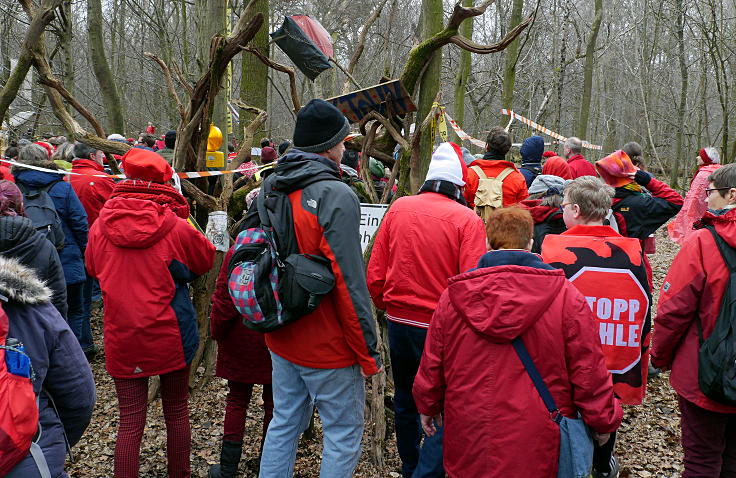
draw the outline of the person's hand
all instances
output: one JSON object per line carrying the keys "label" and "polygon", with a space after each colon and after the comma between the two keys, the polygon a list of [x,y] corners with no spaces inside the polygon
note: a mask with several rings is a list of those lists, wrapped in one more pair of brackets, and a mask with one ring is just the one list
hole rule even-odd
{"label": "person's hand", "polygon": [[372,375],[376,375],[383,372],[384,370],[384,366],[381,366],[376,372],[372,374],[367,374],[361,367],[361,374],[363,378],[368,378],[372,376]]}
{"label": "person's hand", "polygon": [[610,433],[601,434],[593,432],[593,436],[596,441],[597,441],[599,446],[602,446],[606,444],[610,438]]}
{"label": "person's hand", "polygon": [[437,414],[439,415],[433,417],[422,414],[420,414],[420,419],[422,428],[425,434],[429,437],[436,435],[437,430],[436,426],[442,427],[443,423],[442,414]]}

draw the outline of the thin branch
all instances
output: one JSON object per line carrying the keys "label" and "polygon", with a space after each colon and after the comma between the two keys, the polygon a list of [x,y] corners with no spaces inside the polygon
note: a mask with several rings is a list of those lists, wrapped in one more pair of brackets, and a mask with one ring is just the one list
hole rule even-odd
{"label": "thin branch", "polygon": [[350,72],[349,72],[333,58],[329,58],[329,60],[333,63],[345,74],[349,81],[351,81],[358,89],[362,89],[362,87],[355,79]]}
{"label": "thin branch", "polygon": [[358,44],[354,52],[349,61],[347,69],[345,72],[348,77],[343,86],[343,94],[347,94],[349,91],[349,84],[348,79],[356,83],[351,77],[364,50],[367,37],[367,34],[371,27],[380,16],[381,12],[388,0],[382,0],[363,26],[359,38]]}
{"label": "thin branch", "polygon": [[149,52],[144,52],[143,55],[148,58],[156,62],[162,70],[170,96],[174,99],[177,109],[182,120],[186,120],[186,113],[177,93],[176,92],[170,70],[166,64],[161,58],[154,54]]}
{"label": "thin branch", "polygon": [[240,108],[251,113],[257,114],[256,116],[248,125],[244,127],[244,135],[240,150],[230,166],[230,169],[237,169],[242,163],[251,158],[251,150],[255,133],[258,131],[265,122],[268,116],[266,112],[258,108],[247,105],[238,99],[234,99],[233,103]]}
{"label": "thin branch", "polygon": [[255,47],[251,46],[245,46],[241,48],[255,55],[262,62],[266,65],[271,68],[288,74],[290,83],[291,95],[295,114],[301,109],[301,103],[299,97],[296,81],[296,77],[294,69],[274,61],[267,57],[259,50]]}
{"label": "thin branch", "polygon": [[472,53],[485,54],[495,53],[503,50],[518,37],[527,26],[533,21],[534,17],[530,16],[524,21],[508,32],[506,36],[496,43],[488,45],[481,45],[460,35],[455,35],[451,37],[449,41],[459,47]]}
{"label": "thin branch", "polygon": [[456,3],[452,14],[447,24],[447,28],[458,28],[463,21],[469,18],[481,15],[486,11],[489,6],[495,2],[495,0],[487,0],[476,7],[463,7],[460,2]]}
{"label": "thin branch", "polygon": [[360,121],[359,127],[361,134],[367,137],[365,130],[365,126],[369,121],[374,120],[380,123],[392,137],[402,148],[409,148],[410,146],[408,142],[391,123],[386,117],[375,111],[371,111]]}
{"label": "thin branch", "polygon": [[42,85],[50,87],[58,91],[65,100],[91,124],[97,135],[103,138],[106,136],[103,128],[101,124],[93,114],[85,107],[78,102],[65,87],[62,82],[54,78],[40,77],[39,81]]}
{"label": "thin branch", "polygon": [[190,98],[194,95],[194,91],[191,84],[185,79],[183,74],[180,69],[176,63],[172,61],[171,66],[177,76],[177,80],[179,83],[185,90]]}

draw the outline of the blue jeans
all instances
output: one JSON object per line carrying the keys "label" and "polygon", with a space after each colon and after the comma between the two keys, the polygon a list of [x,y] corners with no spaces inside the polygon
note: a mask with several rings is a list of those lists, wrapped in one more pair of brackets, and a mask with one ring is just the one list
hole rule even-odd
{"label": "blue jeans", "polygon": [[444,478],[442,439],[443,433],[442,427],[438,427],[438,432],[432,437],[425,437],[421,448],[422,431],[419,416],[412,393],[413,383],[419,367],[424,346],[427,330],[420,328],[388,321],[389,348],[395,387],[394,402],[396,441],[399,454],[402,461],[402,474],[404,478]]}
{"label": "blue jeans", "polygon": [[[71,329],[78,341],[83,351],[87,352],[93,348],[93,342],[90,324],[90,308],[88,298],[91,297],[91,284],[88,288],[88,284],[91,279],[88,277],[86,282],[77,284],[67,285],[68,322]],[[89,287],[90,293],[89,297],[87,290]]]}
{"label": "blue jeans", "polygon": [[273,371],[273,394],[274,406],[273,417],[269,425],[262,454],[259,478],[285,478],[293,476],[298,441],[301,434],[308,426],[315,405],[318,409],[323,427],[323,453],[320,472],[320,478],[346,478],[351,477],[360,457],[364,420],[365,394],[364,380],[357,365],[338,369],[317,369],[296,365],[271,352]]}

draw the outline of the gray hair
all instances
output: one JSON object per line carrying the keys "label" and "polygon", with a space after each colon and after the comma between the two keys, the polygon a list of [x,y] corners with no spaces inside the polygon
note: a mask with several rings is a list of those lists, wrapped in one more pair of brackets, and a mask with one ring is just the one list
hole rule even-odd
{"label": "gray hair", "polygon": [[623,146],[623,150],[632,160],[636,157],[641,157],[643,154],[643,148],[639,143],[635,142],[628,142]]}
{"label": "gray hair", "polygon": [[74,151],[74,144],[68,142],[60,145],[57,148],[51,159],[55,161],[60,160],[70,162],[75,158]]}
{"label": "gray hair", "polygon": [[708,176],[708,181],[713,183],[713,186],[722,190],[717,191],[724,199],[728,191],[726,188],[736,188],[736,163],[731,163],[721,167]]}
{"label": "gray hair", "polygon": [[582,142],[579,138],[575,137],[569,137],[565,142],[565,147],[566,147],[572,152],[576,153],[580,153],[582,150]]}
{"label": "gray hair", "polygon": [[565,188],[564,193],[570,203],[579,205],[581,216],[587,221],[597,221],[602,220],[606,217],[611,206],[615,191],[612,187],[607,185],[597,177],[589,176],[583,176],[571,181]]}
{"label": "gray hair", "polygon": [[26,164],[35,165],[43,163],[47,163],[50,161],[48,151],[44,148],[35,144],[31,144],[22,148],[21,148],[18,154],[18,162]]}

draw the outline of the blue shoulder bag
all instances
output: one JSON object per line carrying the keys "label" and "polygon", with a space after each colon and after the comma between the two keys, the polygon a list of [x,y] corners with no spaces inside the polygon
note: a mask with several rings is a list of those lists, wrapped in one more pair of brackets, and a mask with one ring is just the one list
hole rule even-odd
{"label": "blue shoulder bag", "polygon": [[521,338],[518,337],[511,342],[515,350],[550,414],[550,418],[560,427],[560,451],[557,478],[588,478],[592,472],[593,450],[593,441],[591,433],[579,413],[576,419],[567,418],[561,414],[540,374],[530,356]]}

